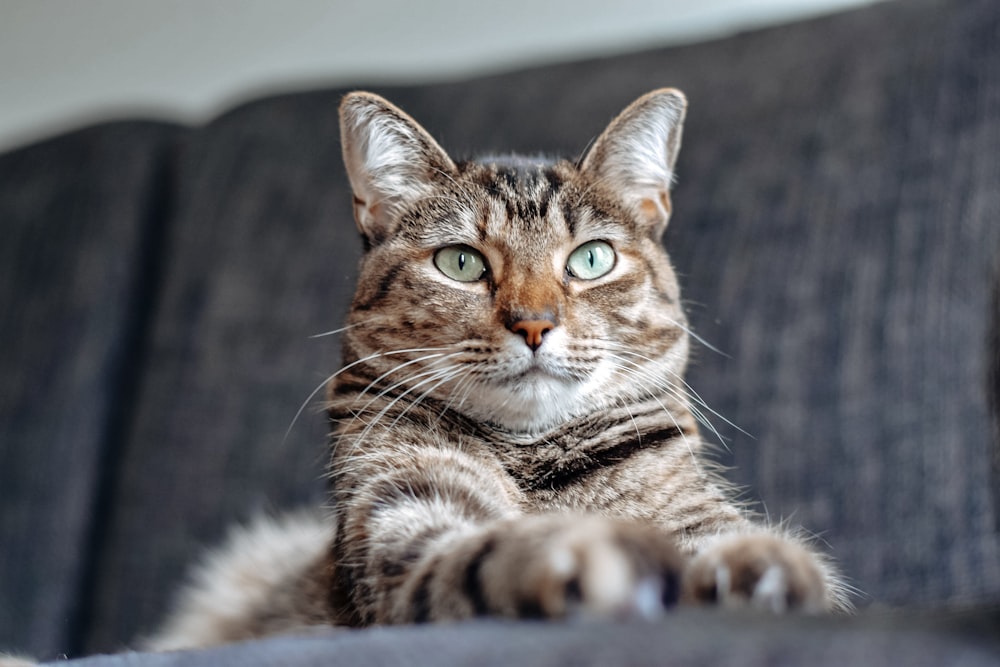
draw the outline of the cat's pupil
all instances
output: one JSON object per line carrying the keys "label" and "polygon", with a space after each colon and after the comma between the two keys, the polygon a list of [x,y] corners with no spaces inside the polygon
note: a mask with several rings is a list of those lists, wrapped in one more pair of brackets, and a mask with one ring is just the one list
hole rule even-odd
{"label": "cat's pupil", "polygon": [[466,262],[466,258],[465,253],[459,253],[458,260],[458,266],[460,271],[464,270]]}
{"label": "cat's pupil", "polygon": [[588,250],[587,252],[587,256],[588,264],[592,267],[594,266],[595,262],[595,254],[593,250]]}

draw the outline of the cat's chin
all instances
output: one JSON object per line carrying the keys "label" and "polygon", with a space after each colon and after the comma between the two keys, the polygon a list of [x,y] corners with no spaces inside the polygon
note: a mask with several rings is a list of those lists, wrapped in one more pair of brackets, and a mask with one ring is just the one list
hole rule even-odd
{"label": "cat's chin", "polygon": [[529,434],[545,432],[585,411],[582,398],[583,383],[567,378],[556,377],[543,371],[531,370],[508,382],[496,385],[483,385],[470,392],[474,397],[463,404],[460,410],[471,417],[511,432]]}

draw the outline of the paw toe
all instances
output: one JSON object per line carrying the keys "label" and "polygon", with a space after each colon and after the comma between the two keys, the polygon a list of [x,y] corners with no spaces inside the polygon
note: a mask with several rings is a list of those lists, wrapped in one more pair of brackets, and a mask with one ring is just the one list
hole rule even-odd
{"label": "paw toe", "polygon": [[768,535],[740,536],[723,542],[696,556],[685,573],[683,599],[689,603],[702,604],[717,604],[728,607],[750,607],[775,613],[783,613],[794,610],[819,611],[829,606],[825,599],[825,585],[821,568],[815,556],[799,544]]}
{"label": "paw toe", "polygon": [[755,585],[752,596],[752,602],[755,607],[775,613],[784,613],[787,609],[787,601],[789,592],[788,577],[783,567],[779,565],[771,565],[765,571]]}

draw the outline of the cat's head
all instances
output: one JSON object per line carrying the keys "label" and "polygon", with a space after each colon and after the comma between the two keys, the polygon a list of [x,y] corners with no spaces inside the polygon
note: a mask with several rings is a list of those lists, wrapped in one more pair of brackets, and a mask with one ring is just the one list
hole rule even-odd
{"label": "cat's head", "polygon": [[366,247],[344,347],[346,363],[371,383],[369,397],[383,391],[411,402],[429,395],[466,415],[517,432],[542,432],[565,420],[650,394],[680,393],[688,343],[677,283],[660,240],[671,213],[670,195],[686,103],[680,91],[662,88],[640,98],[613,120],[578,164],[517,157],[455,162],[411,117],[379,96],[362,92],[346,95],[340,110],[344,158],[354,194],[354,213]]}

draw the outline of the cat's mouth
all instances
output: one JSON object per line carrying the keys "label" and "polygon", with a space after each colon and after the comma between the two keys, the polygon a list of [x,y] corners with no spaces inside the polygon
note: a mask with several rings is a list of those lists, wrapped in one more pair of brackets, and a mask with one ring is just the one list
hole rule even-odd
{"label": "cat's mouth", "polygon": [[507,378],[507,382],[511,384],[543,380],[557,380],[565,382],[579,382],[587,379],[578,372],[575,372],[558,363],[545,358],[536,356],[531,359],[523,368],[513,373]]}
{"label": "cat's mouth", "polygon": [[514,383],[534,380],[539,379],[570,379],[564,374],[555,374],[550,371],[539,366],[535,365],[530,367],[513,377],[509,378],[508,382]]}

